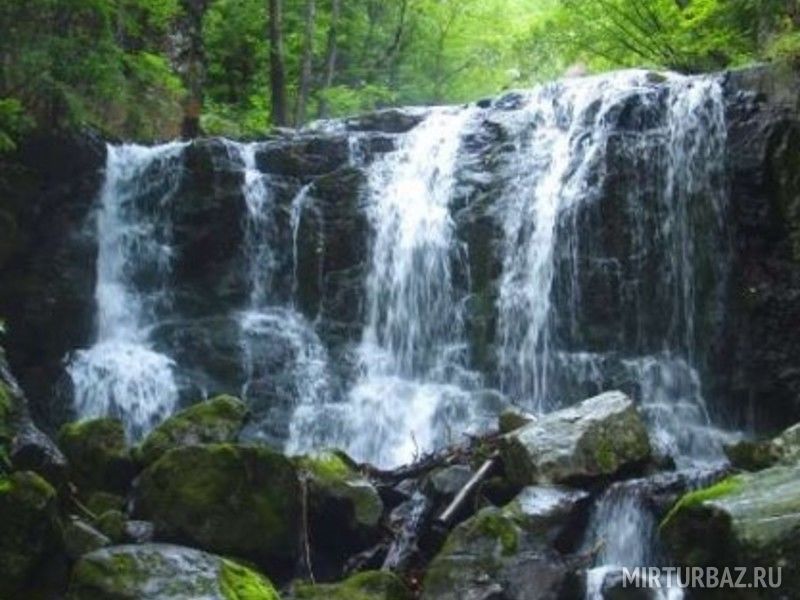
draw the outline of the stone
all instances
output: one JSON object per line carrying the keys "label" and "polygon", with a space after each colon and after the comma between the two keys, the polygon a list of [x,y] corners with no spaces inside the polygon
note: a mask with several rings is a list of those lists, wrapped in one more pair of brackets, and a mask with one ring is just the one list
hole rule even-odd
{"label": "stone", "polygon": [[154,462],[166,451],[175,447],[201,444],[234,442],[245,423],[247,408],[243,401],[231,396],[221,395],[194,405],[181,411],[164,421],[147,436],[140,448],[138,457],[145,466]]}
{"label": "stone", "polygon": [[108,537],[84,521],[74,516],[69,518],[63,532],[65,550],[68,557],[73,560],[77,560],[83,555],[103,547],[109,546],[112,542]]}
{"label": "stone", "polygon": [[95,524],[99,530],[115,543],[120,543],[125,540],[126,534],[126,528],[127,516],[121,511],[112,509],[100,514],[96,519]]}
{"label": "stone", "polygon": [[288,598],[294,600],[411,600],[413,596],[408,588],[395,574],[384,571],[366,571],[352,576],[339,583],[321,584],[295,583]]}
{"label": "stone", "polygon": [[681,498],[661,523],[662,538],[680,565],[691,567],[748,565],[782,567],[782,584],[785,589],[796,590],[800,584],[800,568],[796,558],[800,549],[800,466],[786,466],[780,465],[755,473],[744,473],[728,477],[714,485],[691,492]]}
{"label": "stone", "polygon": [[527,413],[510,408],[502,412],[499,417],[498,424],[499,431],[502,433],[509,433],[518,429],[536,420],[536,417]]}
{"label": "stone", "polygon": [[378,541],[384,504],[377,490],[368,480],[355,470],[347,457],[335,452],[325,452],[314,456],[299,457],[295,459],[301,478],[307,482],[309,523],[309,534],[312,541],[312,563],[319,578],[327,575],[339,577],[346,558],[369,547]]}
{"label": "stone", "polygon": [[410,130],[420,123],[425,116],[425,112],[394,109],[390,109],[366,114],[358,117],[347,119],[345,123],[348,130],[355,131],[376,131],[386,133],[404,133]]}
{"label": "stone", "polygon": [[348,460],[333,452],[328,452],[313,456],[297,458],[298,468],[308,476],[311,511],[325,513],[325,503],[330,502],[341,505],[338,509],[333,509],[340,524],[347,521],[353,530],[361,529],[368,530],[376,528],[383,513],[383,503],[375,487],[364,477],[351,468]]}
{"label": "stone", "polygon": [[57,511],[57,495],[52,486],[34,472],[16,472],[0,479],[0,562],[0,597],[21,597],[15,595],[29,580],[41,564],[50,556],[59,550],[61,543],[61,532]]}
{"label": "stone", "polygon": [[790,465],[800,463],[800,423],[788,428],[772,439],[764,440],[743,440],[731,445],[725,446],[725,452],[733,467],[747,471],[757,471],[779,464]]}
{"label": "stone", "polygon": [[125,521],[124,532],[124,536],[127,541],[140,544],[152,542],[154,538],[154,524],[148,521],[134,520]]}
{"label": "stone", "polygon": [[510,503],[502,508],[487,507],[457,526],[449,535],[442,549],[429,566],[424,579],[422,598],[428,600],[455,600],[461,598],[476,600],[493,597],[525,600],[555,598],[571,589],[570,564],[553,546],[563,532],[573,529],[572,523],[590,496],[585,492],[557,487],[538,486],[526,488]]}
{"label": "stone", "polygon": [[474,474],[470,467],[463,465],[453,465],[434,470],[427,476],[423,484],[425,490],[428,495],[440,498],[447,498],[455,496],[464,487]]}
{"label": "stone", "polygon": [[90,494],[85,500],[84,504],[88,510],[95,515],[99,516],[109,510],[124,511],[126,504],[126,499],[119,495],[101,491],[97,491]]}
{"label": "stone", "polygon": [[122,423],[118,419],[100,418],[68,423],[62,427],[58,436],[58,443],[70,462],[70,479],[77,487],[80,493],[87,495],[91,492],[100,490],[124,495],[127,490],[134,475],[134,468],[126,442],[125,433]]}
{"label": "stone", "polygon": [[228,444],[212,444],[173,448],[142,472],[134,497],[135,516],[154,522],[156,539],[186,543],[212,552],[244,558],[257,564],[272,576],[283,576],[290,570],[298,555],[301,527],[300,517],[301,491],[296,470],[289,459],[266,447]]}
{"label": "stone", "polygon": [[25,420],[17,429],[10,447],[10,460],[15,470],[36,472],[57,489],[61,489],[67,482],[69,477],[69,469],[67,459],[52,439],[40,430],[29,420]]}
{"label": "stone", "polygon": [[117,545],[96,551],[82,557],[74,567],[67,596],[68,600],[98,600],[183,600],[190,598],[213,600],[280,600],[276,590],[266,577],[236,562],[197,550],[168,544]]}
{"label": "stone", "polygon": [[501,441],[501,454],[509,480],[521,486],[539,482],[552,482],[561,483],[601,477],[612,477],[620,472],[646,463],[650,459],[651,451],[647,430],[631,399],[617,391],[602,394],[565,409],[547,414],[540,419],[506,435]]}

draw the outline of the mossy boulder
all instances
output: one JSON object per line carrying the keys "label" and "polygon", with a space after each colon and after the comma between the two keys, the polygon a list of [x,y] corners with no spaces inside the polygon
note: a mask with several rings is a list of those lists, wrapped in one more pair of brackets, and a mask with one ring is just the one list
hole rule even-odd
{"label": "mossy boulder", "polygon": [[789,465],[800,463],[800,423],[787,429],[773,439],[752,441],[747,439],[725,447],[725,451],[733,467],[743,470],[754,471],[765,469],[778,464]]}
{"label": "mossy boulder", "polygon": [[88,523],[76,517],[70,517],[65,525],[63,530],[64,542],[64,547],[67,555],[70,559],[75,560],[88,553],[103,547],[111,545],[111,540],[106,536]]}
{"label": "mossy boulder", "polygon": [[326,452],[313,456],[297,457],[295,461],[301,473],[307,477],[309,485],[310,505],[312,512],[325,513],[326,509],[335,510],[337,517],[353,531],[365,531],[374,530],[378,525],[383,512],[383,501],[373,485],[353,468],[352,463],[349,459],[336,452]]}
{"label": "mossy boulder", "polygon": [[125,495],[135,472],[126,441],[123,424],[118,419],[100,418],[69,423],[63,426],[58,434],[58,443],[68,459],[70,467],[70,478],[84,497],[88,496],[91,492],[100,490]]}
{"label": "mossy boulder", "polygon": [[127,518],[125,514],[121,511],[112,509],[106,511],[99,515],[95,521],[95,526],[105,535],[115,543],[120,543],[125,539]]}
{"label": "mossy boulder", "polygon": [[300,523],[301,491],[296,469],[289,459],[267,447],[229,444],[213,444],[175,448],[168,451],[142,473],[135,495],[135,512],[155,525],[156,539],[180,542],[216,553],[241,557],[257,564],[272,576],[284,576],[293,565],[298,554],[301,527]]}
{"label": "mossy boulder", "polygon": [[335,452],[326,452],[313,456],[296,457],[294,460],[302,479],[307,485],[309,535],[311,540],[311,561],[316,575],[323,579],[340,577],[346,558],[378,542],[380,524],[384,507],[380,496],[374,486],[354,468],[354,464],[346,455]]}
{"label": "mossy boulder", "polygon": [[631,399],[621,392],[613,391],[588,399],[576,405],[549,414],[504,436],[501,441],[501,452],[506,471],[511,481],[521,486],[542,482],[565,483],[610,477],[645,464],[651,457],[651,448],[646,427]]}
{"label": "mossy boulder", "polygon": [[21,597],[13,594],[24,586],[41,564],[61,547],[61,532],[57,511],[57,496],[55,491],[42,477],[30,472],[16,472],[10,475],[0,478],[0,597],[4,598]]}
{"label": "mossy boulder", "polygon": [[124,511],[126,503],[126,499],[120,495],[102,491],[98,491],[90,494],[84,501],[85,507],[94,515],[98,516],[110,510]]}
{"label": "mossy boulder", "polygon": [[194,405],[179,412],[166,420],[151,432],[140,447],[137,458],[145,465],[149,465],[159,458],[166,451],[175,447],[201,444],[235,442],[245,422],[248,408],[240,399],[231,396],[221,395]]}
{"label": "mossy boulder", "polygon": [[10,455],[13,436],[13,409],[11,393],[9,389],[1,379],[0,381],[0,473],[10,471],[11,467]]}
{"label": "mossy boulder", "polygon": [[280,600],[270,581],[262,575],[233,561],[197,550],[168,544],[117,545],[84,555],[74,567],[67,598],[73,600],[184,600],[190,598],[209,600]]}
{"label": "mossy boulder", "polygon": [[448,537],[442,549],[429,566],[424,581],[422,598],[429,600],[454,600],[465,597],[542,598],[559,597],[567,591],[569,566],[555,547],[563,532],[571,529],[572,522],[589,497],[585,492],[550,486],[534,486],[523,490],[512,502],[503,507],[487,507],[457,526]]}
{"label": "mossy boulder", "polygon": [[800,549],[800,466],[777,466],[755,473],[745,473],[729,477],[712,486],[689,493],[680,500],[665,518],[660,527],[662,537],[676,559],[684,566],[770,566],[783,568],[783,588],[789,590],[800,590],[800,568],[796,558]]}
{"label": "mossy boulder", "polygon": [[395,575],[389,572],[379,571],[367,571],[355,575],[339,583],[325,584],[294,584],[290,597],[294,600],[411,600],[412,594],[404,583]]}

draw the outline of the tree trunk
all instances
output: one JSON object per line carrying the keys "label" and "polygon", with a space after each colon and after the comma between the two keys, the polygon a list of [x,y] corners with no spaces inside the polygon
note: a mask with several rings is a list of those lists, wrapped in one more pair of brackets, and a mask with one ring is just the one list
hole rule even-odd
{"label": "tree trunk", "polygon": [[[328,32],[326,54],[324,72],[324,78],[322,84],[322,91],[328,90],[333,84],[336,71],[336,64],[338,51],[337,38],[337,34],[338,22],[340,14],[341,4],[340,0],[331,0],[331,15],[330,26]],[[329,116],[329,105],[323,93],[319,103],[319,117],[326,118]]]}
{"label": "tree trunk", "polygon": [[187,139],[196,138],[200,133],[200,118],[202,110],[206,72],[205,52],[202,32],[203,28],[203,20],[209,5],[209,0],[182,0],[182,15],[176,24],[178,35],[174,37],[179,41],[172,50],[172,61],[183,82],[186,92],[183,102],[183,114],[181,126],[181,135]]}
{"label": "tree trunk", "polygon": [[288,126],[286,94],[286,84],[283,43],[282,20],[282,0],[269,0],[268,8],[269,14],[270,73],[271,103],[271,120],[273,125],[280,126]]}
{"label": "tree trunk", "polygon": [[299,85],[295,108],[294,122],[297,127],[305,123],[307,102],[310,94],[314,51],[315,13],[316,9],[315,0],[306,0],[306,7],[303,50]]}

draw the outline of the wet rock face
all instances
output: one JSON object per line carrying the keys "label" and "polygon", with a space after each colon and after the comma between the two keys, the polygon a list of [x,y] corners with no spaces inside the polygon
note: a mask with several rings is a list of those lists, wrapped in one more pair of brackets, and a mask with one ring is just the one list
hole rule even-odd
{"label": "wet rock face", "polygon": [[93,209],[102,181],[102,171],[105,159],[105,141],[91,133],[57,134],[29,138],[14,156],[2,158],[0,184],[3,205],[0,215],[0,309],[11,333],[5,341],[14,369],[28,395],[32,398],[31,411],[36,423],[46,429],[67,420],[70,408],[54,396],[52,388],[62,374],[62,359],[66,353],[91,341],[93,326],[96,243],[94,238]]}
{"label": "wet rock face", "polygon": [[728,377],[725,410],[751,411],[761,424],[777,429],[800,418],[800,371],[797,367],[800,343],[794,332],[800,322],[800,255],[798,248],[800,225],[800,152],[800,104],[798,98],[800,79],[796,73],[783,69],[756,68],[731,73],[726,84],[728,132],[728,153],[731,202],[730,218],[736,251],[731,296],[736,305],[730,313],[724,345],[727,356],[721,359]]}

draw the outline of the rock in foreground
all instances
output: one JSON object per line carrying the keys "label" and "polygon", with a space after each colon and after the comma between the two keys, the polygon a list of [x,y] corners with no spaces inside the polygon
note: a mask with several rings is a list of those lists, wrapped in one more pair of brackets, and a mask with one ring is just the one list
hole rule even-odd
{"label": "rock in foreground", "polygon": [[674,555],[683,566],[737,566],[782,567],[783,588],[790,591],[800,589],[800,569],[797,558],[800,547],[800,466],[778,466],[756,473],[749,473],[730,477],[715,485],[685,495],[662,523],[662,535]]}
{"label": "rock in foreground", "polygon": [[44,480],[36,474],[28,472],[18,472],[0,479],[0,598],[13,598],[15,593],[28,582],[34,572],[48,556],[58,549],[61,537],[57,514],[57,502],[55,490]]}
{"label": "rock in foreground", "polygon": [[295,584],[291,596],[292,600],[411,600],[411,593],[397,576],[389,572],[377,571],[370,571],[357,574],[340,583],[316,585],[308,584]]}
{"label": "rock in foreground", "polygon": [[646,462],[651,452],[647,430],[631,399],[620,392],[607,392],[565,409],[551,413],[505,436],[501,450],[506,470],[511,480],[521,486],[541,482],[573,482],[597,477],[612,476],[622,470]]}
{"label": "rock in foreground", "polygon": [[279,600],[278,595],[269,580],[256,572],[229,560],[193,549],[164,544],[117,546],[96,551],[84,556],[75,566],[68,594],[69,600],[181,600],[189,598],[208,600]]}
{"label": "rock in foreground", "polygon": [[272,576],[285,575],[297,558],[300,536],[300,515],[301,493],[296,471],[289,459],[265,447],[221,444],[177,448],[169,451],[143,472],[136,494],[136,512],[154,523],[156,539],[179,542],[213,552],[240,557],[254,562]]}
{"label": "rock in foreground", "polygon": [[151,464],[167,451],[176,447],[201,444],[235,442],[244,424],[248,407],[236,397],[222,395],[194,405],[179,412],[166,420],[148,435],[141,447],[140,456],[143,463],[147,465]]}

